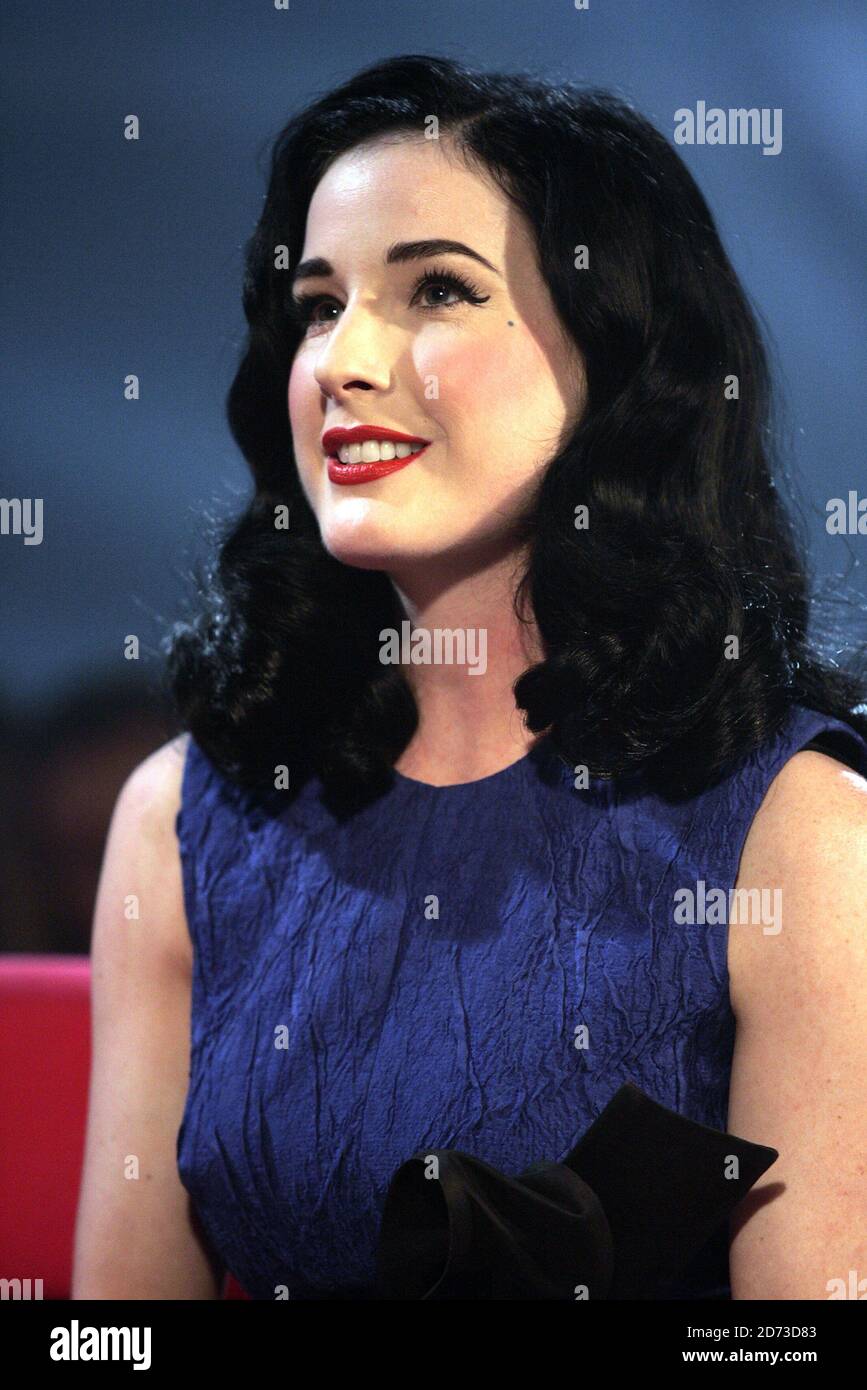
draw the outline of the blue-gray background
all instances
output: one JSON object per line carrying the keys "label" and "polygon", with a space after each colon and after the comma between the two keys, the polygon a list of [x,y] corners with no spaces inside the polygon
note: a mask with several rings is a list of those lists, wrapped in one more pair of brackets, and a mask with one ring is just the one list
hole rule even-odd
{"label": "blue-gray background", "polygon": [[[867,542],[825,534],[825,501],[864,484],[861,326],[864,321],[864,47],[867,7],[849,0],[691,0],[592,0],[584,13],[569,0],[429,0],[291,0],[286,11],[267,0],[94,0],[78,3],[6,3],[2,20],[2,238],[5,266],[2,312],[4,447],[0,495],[44,498],[44,539],[39,547],[1,536],[0,703],[34,706],[61,687],[103,670],[124,678],[123,637],[139,634],[143,666],[154,669],[161,625],[178,611],[187,565],[201,550],[202,512],[237,506],[249,490],[247,472],[224,423],[224,400],[242,339],[241,252],[262,203],[267,143],[294,109],[367,63],[399,52],[434,52],[492,68],[526,67],[544,76],[610,86],[633,99],[670,139],[675,109],[697,104],[783,108],[783,149],[773,158],[754,145],[681,148],[714,211],[725,243],[773,338],[789,415],[788,446],[820,573],[850,567]],[[126,403],[121,385],[127,372],[141,377],[141,400]],[[141,139],[122,138],[127,113],[140,116]]]}

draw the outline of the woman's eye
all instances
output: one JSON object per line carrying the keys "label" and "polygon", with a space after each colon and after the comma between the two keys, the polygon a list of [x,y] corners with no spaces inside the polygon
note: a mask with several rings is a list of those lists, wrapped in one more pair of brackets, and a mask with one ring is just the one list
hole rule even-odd
{"label": "woman's eye", "polygon": [[455,272],[433,270],[425,273],[417,283],[413,297],[413,303],[420,296],[442,291],[455,297],[451,299],[438,298],[432,303],[420,305],[423,309],[453,308],[462,303],[480,305],[488,301],[489,296],[484,294],[471,282]]}
{"label": "woman's eye", "polygon": [[307,296],[291,300],[291,314],[300,325],[307,327],[327,325],[331,320],[317,317],[319,309],[332,309],[341,307],[335,301],[320,297]]}
{"label": "woman's eye", "polygon": [[[434,291],[444,291],[448,294],[456,295],[458,301],[462,298],[461,294],[450,282],[441,280],[431,281],[421,286],[418,293],[422,295],[430,294]],[[430,305],[430,307],[449,307],[443,300],[439,300]]]}

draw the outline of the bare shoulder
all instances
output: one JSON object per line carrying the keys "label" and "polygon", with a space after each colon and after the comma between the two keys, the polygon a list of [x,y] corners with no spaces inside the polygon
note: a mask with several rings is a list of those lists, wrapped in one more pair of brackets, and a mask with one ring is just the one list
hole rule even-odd
{"label": "bare shoulder", "polygon": [[798,752],[786,762],[771,784],[751,828],[750,838],[757,842],[776,834],[783,825],[801,837],[802,842],[815,843],[815,831],[819,830],[823,842],[830,836],[864,829],[867,824],[867,779],[832,757],[812,749]]}
{"label": "bare shoulder", "polygon": [[845,1287],[850,1271],[867,1268],[867,1215],[863,1183],[867,1078],[862,1059],[867,1049],[867,910],[863,886],[867,875],[867,781],[834,759],[807,749],[789,759],[771,785],[747,834],[735,887],[776,909],[730,922],[728,953],[731,1000],[737,1022],[728,1111],[728,1130],[778,1149],[779,1158],[738,1211],[730,1257],[733,1298],[826,1299],[833,1288]]}
{"label": "bare shoulder", "polygon": [[[729,928],[729,973],[734,1013],[744,1015],[752,1004],[764,1007],[764,995],[775,988],[774,973],[790,978],[796,958],[805,964],[819,955],[827,956],[827,947],[837,933],[846,938],[858,926],[867,862],[867,780],[846,766],[821,752],[806,749],[788,760],[770,786],[748,832],[741,857],[736,888],[776,891],[780,898],[782,929],[776,933],[744,923]],[[867,950],[867,933],[861,931],[861,945]],[[821,916],[822,932],[817,931],[816,913]],[[769,938],[773,938],[773,950],[768,949]]]}
{"label": "bare shoulder", "polygon": [[191,946],[184,908],[180,854],[176,826],[189,735],[182,734],[160,746],[132,770],[118,794],[108,834],[94,925],[94,946],[98,951],[103,936],[115,936],[116,903],[133,894],[151,929],[148,934],[155,945],[187,966],[191,961]]}
{"label": "bare shoulder", "polygon": [[[739,1020],[789,997],[802,973],[824,962],[822,976],[826,978],[834,960],[844,964],[844,942],[867,951],[867,934],[860,905],[867,866],[867,780],[833,758],[808,749],[791,757],[771,784],[749,830],[742,852],[736,888],[747,891],[758,889],[775,895],[780,905],[780,929],[744,922],[729,926],[728,959],[732,1007]],[[828,951],[838,937],[840,950]]]}
{"label": "bare shoulder", "polygon": [[173,822],[180,805],[181,791],[189,734],[183,733],[163,744],[136,766],[126,779],[119,796],[128,812],[138,815],[142,821],[142,828],[156,832],[165,828],[168,821]]}

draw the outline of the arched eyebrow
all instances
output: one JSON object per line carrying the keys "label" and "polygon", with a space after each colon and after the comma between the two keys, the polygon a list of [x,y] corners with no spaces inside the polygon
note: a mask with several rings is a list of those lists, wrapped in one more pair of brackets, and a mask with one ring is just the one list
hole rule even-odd
{"label": "arched eyebrow", "polygon": [[[502,278],[501,273],[491,262],[465,244],[449,239],[438,238],[407,242],[396,242],[389,247],[384,258],[385,265],[449,254],[466,256],[482,264]],[[300,281],[315,278],[326,278],[335,274],[331,263],[319,256],[299,263],[292,280],[293,286]]]}

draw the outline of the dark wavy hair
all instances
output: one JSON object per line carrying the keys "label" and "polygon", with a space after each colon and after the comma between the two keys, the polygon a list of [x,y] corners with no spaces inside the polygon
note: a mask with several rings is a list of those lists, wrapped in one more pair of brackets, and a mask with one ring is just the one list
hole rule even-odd
{"label": "dark wavy hair", "polygon": [[[536,619],[546,656],[517,679],[513,691],[531,732],[546,732],[559,755],[602,779],[636,775],[669,799],[705,788],[777,730],[795,702],[841,718],[867,734],[864,676],[819,656],[808,644],[809,597],[802,549],[773,479],[770,373],[757,322],[724,250],[705,200],[677,152],[647,120],[611,92],[543,82],[528,75],[483,73],[434,55],[404,55],[371,65],[294,116],[274,141],[265,207],[246,249],[243,303],[250,331],[227,402],[230,428],[254,475],[255,494],[241,517],[220,528],[204,572],[198,569],[198,607],[165,638],[169,690],[182,724],[228,779],[245,788],[273,788],[276,767],[286,765],[293,788],[316,772],[332,805],[347,811],[382,793],[417,726],[417,705],[402,670],[379,662],[380,631],[405,619],[387,573],[346,566],[327,553],[295,468],[286,397],[288,373],[303,330],[286,311],[288,287],[302,250],[307,210],[316,184],[335,157],[387,132],[421,135],[431,113],[470,166],[492,177],[524,215],[535,236],[541,273],[586,366],[587,405],[571,436],[549,464],[515,532],[528,558],[513,593],[516,616]],[[575,273],[574,247],[589,246],[589,268]],[[574,527],[579,502],[590,509],[587,530]],[[724,643],[737,635],[741,655],[725,660]],[[288,506],[289,528],[275,527],[275,507]],[[275,268],[276,246],[288,247],[288,269]],[[739,399],[726,399],[726,378],[737,377]]]}

